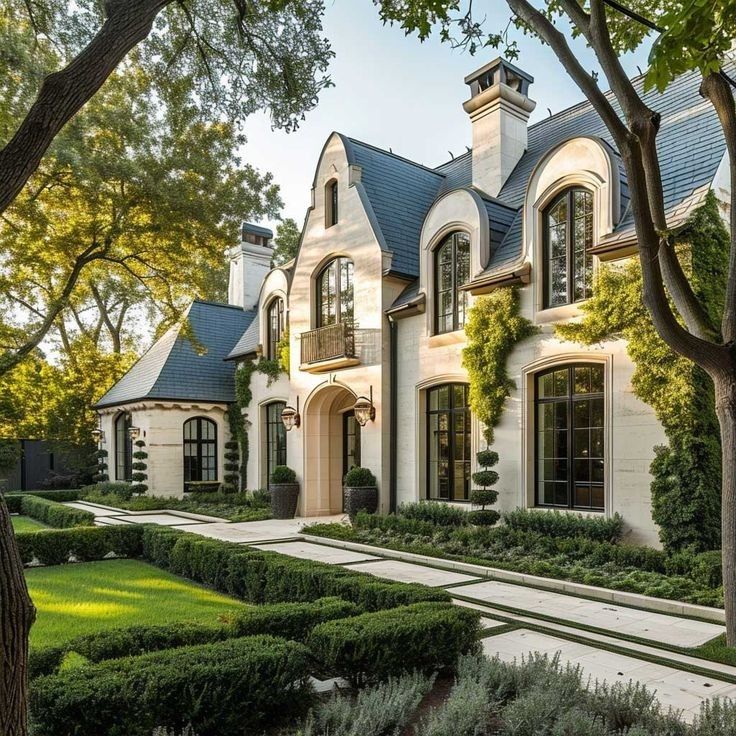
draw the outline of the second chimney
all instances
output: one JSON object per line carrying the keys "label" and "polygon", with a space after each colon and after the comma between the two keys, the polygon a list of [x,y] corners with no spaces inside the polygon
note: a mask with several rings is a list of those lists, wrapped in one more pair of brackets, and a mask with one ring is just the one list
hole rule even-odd
{"label": "second chimney", "polygon": [[464,110],[469,114],[472,125],[472,177],[474,186],[491,196],[496,196],[527,148],[527,120],[537,104],[527,96],[529,85],[534,81],[532,77],[503,59],[498,58],[467,76],[464,81],[471,89],[471,98],[463,104]]}

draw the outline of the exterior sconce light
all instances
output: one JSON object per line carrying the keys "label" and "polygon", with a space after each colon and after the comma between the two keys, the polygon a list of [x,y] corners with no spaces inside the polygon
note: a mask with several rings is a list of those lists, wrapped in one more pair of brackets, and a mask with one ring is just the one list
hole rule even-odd
{"label": "exterior sconce light", "polygon": [[363,397],[362,396],[357,399],[353,407],[354,415],[356,420],[361,427],[365,426],[368,421],[375,421],[376,413],[375,407],[373,403],[373,395],[372,386],[371,384],[369,398]]}
{"label": "exterior sconce light", "polygon": [[136,441],[140,435],[140,427],[131,426],[128,430],[129,437],[132,441]]}
{"label": "exterior sconce light", "polygon": [[97,428],[92,430],[91,434],[94,441],[99,444],[103,443],[105,440],[105,432],[101,428]]}
{"label": "exterior sconce light", "polygon": [[301,423],[301,419],[299,411],[299,398],[297,395],[296,409],[290,406],[286,406],[282,411],[281,415],[281,419],[287,432],[294,428],[299,428]]}

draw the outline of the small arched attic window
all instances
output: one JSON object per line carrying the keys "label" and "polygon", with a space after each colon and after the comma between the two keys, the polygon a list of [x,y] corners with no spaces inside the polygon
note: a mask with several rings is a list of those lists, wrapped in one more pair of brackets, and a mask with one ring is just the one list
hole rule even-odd
{"label": "small arched attic window", "polygon": [[325,185],[325,226],[328,228],[338,223],[338,183],[337,179],[332,179]]}
{"label": "small arched attic window", "polygon": [[435,271],[434,286],[435,319],[434,332],[440,334],[459,330],[464,328],[468,302],[467,292],[460,289],[470,278],[470,238],[467,233],[459,231],[450,234],[443,240],[434,252],[434,265]]}

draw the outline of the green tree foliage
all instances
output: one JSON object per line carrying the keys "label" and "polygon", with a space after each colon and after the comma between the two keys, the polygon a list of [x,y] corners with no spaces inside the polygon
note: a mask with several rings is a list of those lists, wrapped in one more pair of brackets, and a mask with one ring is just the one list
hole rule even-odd
{"label": "green tree foliage", "polygon": [[463,350],[462,361],[468,373],[470,385],[469,400],[472,411],[485,426],[484,436],[488,444],[493,443],[493,430],[500,420],[510,391],[514,386],[506,367],[508,357],[518,342],[536,333],[537,329],[519,313],[519,292],[514,286],[498,289],[485,296],[478,297],[471,307],[465,329],[467,345]]}
{"label": "green tree foliage", "polygon": [[273,265],[278,266],[282,265],[296,257],[301,235],[301,231],[296,221],[291,218],[286,218],[277,225],[276,234],[274,241]]}
{"label": "green tree foliage", "polygon": [[[653,408],[667,435],[669,446],[656,448],[656,457],[652,465],[652,514],[660,529],[660,539],[667,549],[676,550],[691,546],[699,550],[718,548],[720,541],[720,512],[721,456],[712,382],[702,369],[672,351],[658,335],[642,300],[641,268],[637,260],[631,260],[624,267],[604,266],[599,269],[592,298],[580,306],[586,315],[582,322],[557,326],[557,333],[564,338],[589,345],[619,336],[627,341],[627,350],[635,365],[632,384],[636,396]],[[725,271],[728,259],[729,237],[720,217],[715,196],[711,193],[678,237],[678,250],[699,298],[716,325],[724,298]]]}

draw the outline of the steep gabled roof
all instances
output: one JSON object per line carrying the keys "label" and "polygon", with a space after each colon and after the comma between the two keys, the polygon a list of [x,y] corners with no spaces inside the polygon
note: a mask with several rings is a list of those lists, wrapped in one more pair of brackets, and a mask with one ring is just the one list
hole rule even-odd
{"label": "steep gabled roof", "polygon": [[232,360],[237,358],[255,355],[258,349],[260,342],[260,334],[259,319],[254,319],[225,358],[227,360]]}
{"label": "steep gabled roof", "polygon": [[145,399],[206,401],[216,403],[229,403],[234,401],[234,365],[223,361],[243,333],[254,320],[255,311],[247,311],[237,306],[194,300],[187,311],[185,320],[169,329],[97,403],[96,408],[108,407]]}

